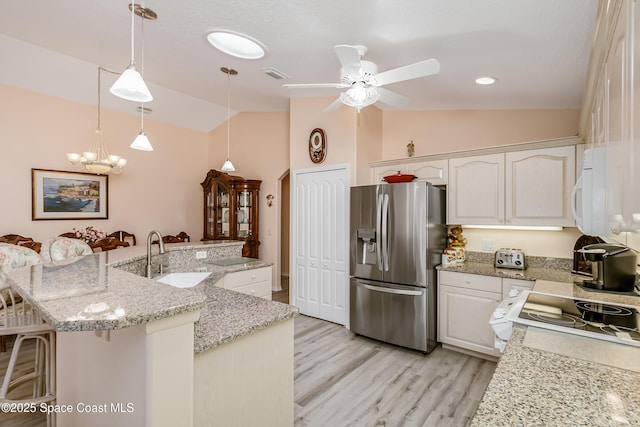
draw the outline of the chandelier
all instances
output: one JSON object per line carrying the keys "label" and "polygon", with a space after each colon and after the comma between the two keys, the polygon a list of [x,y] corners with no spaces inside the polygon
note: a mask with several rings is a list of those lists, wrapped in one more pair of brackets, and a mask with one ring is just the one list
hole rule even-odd
{"label": "chandelier", "polygon": [[67,153],[67,158],[73,165],[81,165],[83,169],[91,173],[100,174],[106,174],[110,172],[115,173],[120,173],[126,165],[127,160],[116,155],[109,154],[106,144],[103,140],[103,133],[100,127],[100,116],[101,73],[102,67],[98,67],[97,123],[97,127],[95,131],[93,143],[91,144],[90,151],[86,151],[81,154],[75,153]]}

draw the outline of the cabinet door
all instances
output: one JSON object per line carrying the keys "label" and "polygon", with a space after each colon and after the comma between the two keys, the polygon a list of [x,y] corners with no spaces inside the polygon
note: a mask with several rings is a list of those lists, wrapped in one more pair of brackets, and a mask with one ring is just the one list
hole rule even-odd
{"label": "cabinet door", "polygon": [[500,353],[494,346],[495,334],[488,321],[501,299],[502,294],[462,288],[445,285],[439,285],[439,302],[438,306],[439,314],[439,340],[443,343],[489,355],[499,357]]}
{"label": "cabinet door", "polygon": [[549,226],[575,226],[570,201],[573,188],[575,184],[575,146],[566,146],[544,149],[530,150],[506,153],[506,198],[505,202],[506,225]]}
{"label": "cabinet door", "polygon": [[504,223],[504,153],[488,155],[451,159],[449,161],[448,210],[448,224],[466,224],[499,225]]}
{"label": "cabinet door", "polygon": [[[625,193],[630,174],[630,167],[627,129],[631,125],[628,116],[629,107],[628,103],[630,91],[629,86],[628,47],[627,26],[627,8],[622,5],[605,66],[606,85],[605,92],[606,113],[605,128],[605,141],[607,148],[607,166],[606,209],[609,228],[612,234],[617,235],[626,230],[625,219],[625,206],[627,199]],[[616,237],[618,241],[622,237]]]}
{"label": "cabinet door", "polygon": [[628,194],[631,212],[630,228],[637,233],[630,234],[628,244],[636,249],[640,249],[640,237],[637,232],[640,230],[640,192],[636,189],[640,188],[640,5],[636,2],[631,2],[630,6],[633,22],[632,28],[634,32],[631,36],[633,41],[632,61],[634,73],[632,77],[633,79],[633,93],[631,94],[633,102],[633,114],[632,118],[633,132],[631,136],[631,154],[629,158],[635,165],[631,170],[632,176],[630,182]]}
{"label": "cabinet door", "polygon": [[428,161],[408,164],[407,173],[417,176],[417,180],[430,182],[434,185],[446,185],[448,181],[448,160],[444,159],[442,160]]}
{"label": "cabinet door", "polygon": [[372,168],[372,184],[385,183],[384,177],[390,175],[394,175],[400,173],[404,174],[407,173],[407,164],[401,164],[399,165],[381,166]]}

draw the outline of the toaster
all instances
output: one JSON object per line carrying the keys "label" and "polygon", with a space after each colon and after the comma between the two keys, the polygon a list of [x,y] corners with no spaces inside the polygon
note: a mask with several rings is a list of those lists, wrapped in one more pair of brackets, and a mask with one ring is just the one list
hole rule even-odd
{"label": "toaster", "polygon": [[501,248],[495,252],[495,267],[500,268],[525,269],[525,256],[524,251],[520,249],[508,248]]}

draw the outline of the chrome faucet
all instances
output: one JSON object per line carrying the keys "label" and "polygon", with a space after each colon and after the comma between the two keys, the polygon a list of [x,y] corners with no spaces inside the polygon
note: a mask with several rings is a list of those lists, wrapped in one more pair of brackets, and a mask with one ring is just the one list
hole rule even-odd
{"label": "chrome faucet", "polygon": [[151,279],[153,275],[152,272],[152,268],[151,261],[152,257],[151,252],[151,246],[152,238],[154,234],[158,237],[159,250],[159,254],[164,254],[165,252],[164,245],[161,234],[158,230],[154,230],[149,233],[147,240],[147,254],[146,277]]}

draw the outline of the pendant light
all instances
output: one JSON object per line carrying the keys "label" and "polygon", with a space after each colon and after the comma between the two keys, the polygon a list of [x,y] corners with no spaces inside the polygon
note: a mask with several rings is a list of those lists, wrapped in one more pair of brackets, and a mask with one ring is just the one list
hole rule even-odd
{"label": "pendant light", "polygon": [[130,148],[143,151],[153,151],[153,148],[144,130],[144,111],[145,113],[144,103],[141,103],[140,109],[141,113],[141,130],[130,146]]}
{"label": "pendant light", "polygon": [[[143,151],[153,151],[153,148],[144,130],[144,115],[145,111],[144,102],[141,102],[140,108],[141,116],[141,130],[130,146],[130,148]],[[144,8],[140,8],[136,5],[136,14],[142,18],[141,23],[141,36],[142,40],[141,57],[141,75],[145,74],[144,73],[144,20],[148,10]]]}
{"label": "pendant light", "polygon": [[230,159],[230,76],[239,74],[236,70],[230,68],[222,67],[220,70],[227,75],[227,158],[222,167],[221,171],[226,173],[236,171]]}
{"label": "pendant light", "polygon": [[103,133],[100,127],[101,112],[100,108],[101,100],[101,70],[110,71],[98,66],[97,103],[97,126],[95,133],[94,140],[89,151],[83,152],[82,154],[74,153],[67,153],[67,158],[73,165],[81,164],[83,169],[91,173],[104,174],[111,172],[120,174],[126,165],[127,160],[116,155],[110,155],[103,140]]}
{"label": "pendant light", "polygon": [[109,90],[114,95],[127,100],[138,102],[150,102],[153,98],[141,75],[136,69],[134,55],[134,28],[135,20],[134,16],[136,13],[144,19],[156,20],[157,16],[154,12],[150,10],[133,3],[129,5],[131,12],[131,61],[129,65]]}

